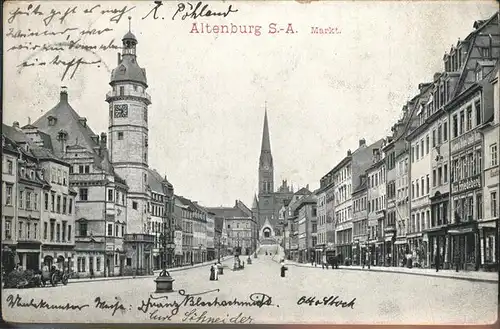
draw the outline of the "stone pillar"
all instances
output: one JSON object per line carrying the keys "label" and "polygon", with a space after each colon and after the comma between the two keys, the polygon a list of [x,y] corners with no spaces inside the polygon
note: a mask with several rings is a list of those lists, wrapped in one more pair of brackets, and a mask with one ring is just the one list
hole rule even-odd
{"label": "stone pillar", "polygon": [[480,252],[479,250],[480,256],[480,265],[484,265],[485,261],[485,249],[486,251],[485,243],[484,230],[480,229],[479,232],[479,238]]}
{"label": "stone pillar", "polygon": [[450,236],[448,235],[445,236],[444,256],[445,259],[444,260],[443,268],[447,269],[449,266],[450,258],[449,260],[450,254]]}

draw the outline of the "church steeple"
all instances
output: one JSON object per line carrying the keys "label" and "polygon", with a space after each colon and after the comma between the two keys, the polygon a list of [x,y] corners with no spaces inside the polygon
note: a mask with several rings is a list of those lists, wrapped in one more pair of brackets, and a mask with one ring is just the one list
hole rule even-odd
{"label": "church steeple", "polygon": [[274,191],[274,175],[273,160],[271,152],[270,142],[268,121],[267,112],[267,102],[266,104],[263,129],[261,149],[260,157],[259,162],[259,195],[273,193]]}
{"label": "church steeple", "polygon": [[266,105],[264,121],[263,131],[262,140],[261,153],[266,152],[272,153],[271,152],[270,142],[269,131],[267,114],[267,105]]}

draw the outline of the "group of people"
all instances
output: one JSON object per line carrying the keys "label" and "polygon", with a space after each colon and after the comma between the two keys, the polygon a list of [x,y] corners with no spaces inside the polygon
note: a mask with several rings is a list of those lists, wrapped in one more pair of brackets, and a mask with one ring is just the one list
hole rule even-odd
{"label": "group of people", "polygon": [[219,273],[223,274],[223,268],[220,262],[216,263],[213,263],[215,264],[211,266],[210,271],[210,281],[217,281],[219,276]]}

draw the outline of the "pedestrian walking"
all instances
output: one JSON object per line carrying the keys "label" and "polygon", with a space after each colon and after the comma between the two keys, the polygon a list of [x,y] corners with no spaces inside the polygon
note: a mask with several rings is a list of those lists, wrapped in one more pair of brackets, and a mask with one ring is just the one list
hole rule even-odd
{"label": "pedestrian walking", "polygon": [[408,262],[407,260],[408,268],[410,268],[410,270],[413,266],[413,254],[411,253],[410,252],[407,256]]}
{"label": "pedestrian walking", "polygon": [[209,280],[212,281],[216,280],[215,279],[215,270],[214,266],[211,266],[210,271],[210,276]]}
{"label": "pedestrian walking", "polygon": [[285,277],[285,274],[288,269],[285,265],[285,262],[283,261],[281,261],[280,274],[281,277]]}
{"label": "pedestrian walking", "polygon": [[322,267],[324,270],[326,266],[326,269],[328,269],[328,265],[326,257],[326,255],[325,253],[322,257]]}
{"label": "pedestrian walking", "polygon": [[219,275],[218,265],[216,262],[213,267],[214,267],[215,279],[217,282]]}
{"label": "pedestrian walking", "polygon": [[219,261],[217,264],[218,275],[223,275],[223,267]]}
{"label": "pedestrian walking", "polygon": [[439,252],[436,252],[435,257],[435,262],[436,272],[440,271],[439,270],[440,264],[440,257]]}

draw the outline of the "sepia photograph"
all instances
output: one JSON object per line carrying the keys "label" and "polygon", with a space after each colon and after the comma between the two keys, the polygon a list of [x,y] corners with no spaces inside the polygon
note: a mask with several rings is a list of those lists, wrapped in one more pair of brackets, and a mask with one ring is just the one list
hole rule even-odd
{"label": "sepia photograph", "polygon": [[227,324],[490,325],[498,322],[500,235],[500,186],[499,182],[500,114],[499,99],[500,15],[498,1],[46,1],[12,1],[3,2],[2,187],[1,198],[2,318],[10,324]]}

